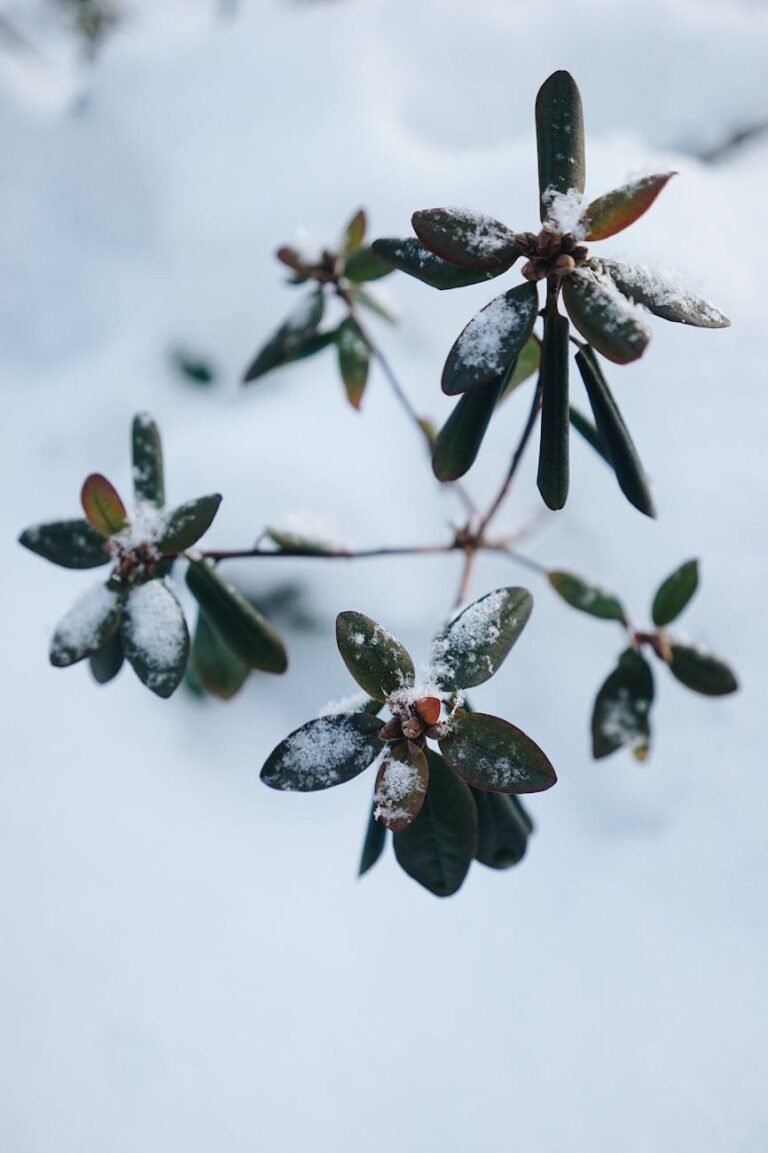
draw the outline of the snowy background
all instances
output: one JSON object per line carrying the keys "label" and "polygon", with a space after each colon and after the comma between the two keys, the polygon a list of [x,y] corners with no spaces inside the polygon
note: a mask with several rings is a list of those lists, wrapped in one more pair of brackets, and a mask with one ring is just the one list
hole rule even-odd
{"label": "snowy background", "polygon": [[[763,207],[768,179],[768,145],[759,141],[715,166],[694,158],[737,128],[765,118],[768,9],[760,0],[518,0],[244,0],[235,19],[218,19],[205,0],[138,1],[91,71],[79,69],[74,46],[28,2],[5,5],[34,31],[35,49],[0,53],[3,552],[4,581],[0,1004],[0,1148],[9,1153],[380,1153],[396,1146],[428,1153],[517,1148],[544,1153],[763,1153],[768,1146],[765,681],[765,335]],[[596,765],[587,754],[590,701],[622,644],[616,627],[576,614],[510,561],[480,559],[472,591],[525,582],[537,598],[533,619],[500,676],[473,696],[532,733],[556,764],[561,783],[529,804],[538,828],[522,867],[497,874],[476,865],[458,896],[440,902],[408,880],[389,855],[360,883],[354,878],[372,781],[312,796],[274,794],[258,782],[259,767],[278,738],[353,687],[331,640],[335,612],[353,607],[383,621],[418,655],[450,606],[458,559],[242,564],[231,572],[258,591],[286,578],[302,582],[318,629],[288,636],[293,666],[285,679],[256,676],[233,704],[152,698],[129,671],[99,690],[84,667],[62,673],[46,663],[50,630],[93,575],[57,570],[14,544],[21,527],[75,514],[82,477],[100,470],[127,491],[130,416],[146,408],[161,422],[171,502],[218,490],[226,495],[210,546],[247,546],[264,524],[313,515],[353,545],[442,539],[460,507],[433,483],[418,440],[376,373],[359,416],[345,405],[331,356],[287,369],[247,391],[236,384],[246,361],[295,300],[271,252],[280,242],[333,239],[350,213],[366,204],[374,235],[405,235],[414,208],[464,203],[526,230],[537,222],[533,104],[538,85],[557,67],[572,70],[584,94],[590,196],[651,165],[680,171],[645,219],[600,252],[670,264],[732,317],[732,329],[710,332],[657,323],[644,360],[609,374],[654,484],[659,522],[636,515],[592,452],[575,443],[571,499],[564,514],[542,517],[531,462],[499,527],[530,529],[524,548],[543,563],[591,576],[622,595],[641,624],[657,582],[688,556],[702,557],[703,587],[683,621],[688,636],[732,660],[744,687],[736,697],[710,702],[659,676],[653,758],[642,768],[623,753]],[[441,422],[451,407],[437,387],[442,359],[458,331],[495,285],[442,294],[394,275],[379,290],[402,316],[398,330],[375,329],[419,409]],[[490,499],[529,402],[524,389],[501,412],[468,483],[480,501]],[[221,370],[216,386],[196,389],[171,369],[168,352],[179,344],[212,358]]]}

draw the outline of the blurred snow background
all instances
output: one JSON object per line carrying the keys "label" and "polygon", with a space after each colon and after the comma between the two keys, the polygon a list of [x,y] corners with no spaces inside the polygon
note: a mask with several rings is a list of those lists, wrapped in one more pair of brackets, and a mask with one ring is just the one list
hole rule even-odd
{"label": "blurred snow background", "polygon": [[[35,46],[0,54],[3,554],[6,606],[3,640],[2,885],[0,1148],[11,1153],[383,1152],[394,1144],[428,1153],[519,1147],[542,1153],[762,1153],[768,1147],[765,780],[765,333],[760,215],[768,176],[768,146],[759,140],[715,167],[691,155],[764,116],[768,10],[762,2],[703,0],[509,0],[244,0],[229,20],[204,0],[137,1],[90,70],[36,0],[4,7]],[[572,495],[565,513],[541,520],[532,461],[504,517],[509,530],[535,523],[525,548],[542,562],[593,577],[622,594],[642,622],[655,584],[685,558],[702,556],[703,587],[684,620],[686,632],[732,661],[744,685],[737,698],[709,702],[660,677],[654,757],[642,768],[622,754],[598,765],[588,758],[589,703],[621,645],[615,627],[581,617],[507,561],[481,559],[473,590],[530,583],[538,609],[501,675],[475,694],[478,706],[504,713],[540,741],[559,770],[560,786],[529,804],[539,828],[521,868],[496,874],[475,865],[460,895],[441,903],[407,880],[389,855],[362,883],[354,879],[372,781],[309,797],[272,794],[257,773],[274,742],[352,685],[331,641],[334,613],[351,606],[380,619],[420,654],[452,599],[457,560],[242,565],[232,572],[258,590],[286,577],[303,582],[320,630],[290,639],[292,667],[285,680],[255,676],[234,704],[152,699],[129,672],[99,691],[83,667],[63,674],[46,664],[52,626],[92,576],[55,569],[14,545],[22,526],[75,514],[83,475],[99,469],[127,490],[129,420],[147,408],[162,424],[171,501],[218,489],[226,495],[210,545],[246,545],[264,525],[296,513],[321,517],[357,545],[439,538],[460,509],[432,483],[418,441],[376,373],[360,416],[346,408],[331,356],[284,370],[247,392],[236,385],[241,368],[294,301],[271,252],[301,235],[332,240],[349,214],[364,203],[375,235],[405,235],[413,208],[464,203],[526,229],[537,221],[533,105],[539,83],[557,67],[574,72],[586,103],[588,194],[597,195],[641,167],[672,166],[680,172],[645,219],[601,251],[670,264],[732,316],[733,328],[713,333],[657,323],[644,361],[609,374],[655,485],[659,522],[637,516],[587,447],[574,444]],[[438,392],[439,367],[453,337],[494,286],[442,294],[394,276],[380,290],[403,318],[397,331],[376,330],[419,409],[441,421],[451,406]],[[468,483],[481,501],[493,493],[528,402],[519,395],[499,417]],[[169,367],[169,349],[181,343],[220,365],[220,384],[195,390]]]}

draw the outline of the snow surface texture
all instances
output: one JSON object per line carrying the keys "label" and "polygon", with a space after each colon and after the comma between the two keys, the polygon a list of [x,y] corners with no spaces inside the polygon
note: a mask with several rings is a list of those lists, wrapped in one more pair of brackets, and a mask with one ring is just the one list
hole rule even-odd
{"label": "snow surface texture", "polygon": [[[75,115],[73,73],[56,52],[2,57],[4,163],[2,188],[3,576],[8,604],[2,646],[4,696],[0,993],[2,1012],[1,1147],[11,1153],[384,1153],[394,1147],[437,1153],[516,1147],[542,1153],[763,1153],[768,1146],[765,718],[764,591],[766,585],[763,255],[754,240],[754,212],[768,183],[766,145],[745,149],[724,166],[704,167],[677,149],[715,142],[736,125],[763,117],[768,18],[762,3],[650,0],[533,3],[243,0],[239,19],[215,24],[209,0],[136,1],[134,18],[97,64]],[[329,792],[293,796],[263,788],[257,774],[265,755],[323,703],[352,689],[332,639],[335,612],[354,608],[388,624],[414,654],[423,654],[456,593],[461,557],[353,563],[277,561],[227,566],[226,573],[263,591],[282,579],[307,582],[323,630],[290,638],[291,669],[285,678],[256,676],[233,704],[154,699],[129,671],[99,690],[84,666],[62,671],[47,666],[49,634],[94,575],[56,569],[12,543],[23,526],[76,515],[79,484],[96,468],[129,493],[128,430],[134,411],[151,410],[165,435],[169,507],[192,492],[224,492],[211,546],[243,546],[290,509],[331,517],[350,545],[438,539],[461,509],[433,483],[421,447],[374,368],[361,415],[346,407],[330,351],[241,391],[236,376],[297,300],[271,253],[303,227],[333,243],[346,217],[365,203],[374,235],[405,235],[414,208],[452,203],[474,205],[521,231],[538,227],[532,102],[543,78],[561,66],[575,73],[585,99],[590,199],[648,164],[681,171],[642,221],[598,247],[605,258],[678,266],[683,283],[727,311],[732,329],[700,332],[649,318],[654,340],[642,361],[607,374],[660,497],[658,523],[634,514],[601,462],[576,442],[568,509],[543,520],[529,460],[498,530],[534,526],[520,549],[616,590],[642,625],[656,583],[686,557],[702,556],[702,589],[684,617],[685,632],[733,661],[744,687],[737,697],[708,702],[659,675],[654,751],[642,768],[624,753],[595,765],[588,755],[589,704],[621,648],[620,630],[573,611],[531,575],[491,556],[478,563],[472,595],[513,582],[532,588],[537,607],[509,662],[470,699],[531,733],[558,769],[558,786],[525,802],[538,826],[522,866],[498,873],[475,866],[458,896],[439,902],[408,881],[388,854],[361,883],[354,878],[375,772]],[[370,321],[419,409],[441,423],[453,405],[439,394],[441,362],[468,318],[519,276],[446,294],[395,276],[373,286],[404,318],[398,331]],[[500,410],[467,483],[480,500],[491,499],[530,401],[527,385]],[[221,365],[220,385],[198,390],[172,375],[167,352],[181,342]]]}

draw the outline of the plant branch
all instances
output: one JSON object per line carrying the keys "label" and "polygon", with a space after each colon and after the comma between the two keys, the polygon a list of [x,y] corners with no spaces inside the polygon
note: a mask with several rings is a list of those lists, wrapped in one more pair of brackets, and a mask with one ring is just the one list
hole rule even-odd
{"label": "plant branch", "polygon": [[509,470],[497,495],[488,510],[482,518],[477,533],[478,541],[482,544],[485,531],[507,497],[521,463],[535,426],[541,405],[542,395],[541,379],[539,378],[534,394],[530,410],[518,444],[513,454]]}

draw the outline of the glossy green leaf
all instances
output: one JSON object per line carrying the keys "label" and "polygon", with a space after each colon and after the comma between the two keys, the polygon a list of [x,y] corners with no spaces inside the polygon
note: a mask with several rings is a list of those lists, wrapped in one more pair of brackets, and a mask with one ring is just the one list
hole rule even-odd
{"label": "glossy green leaf", "polygon": [[539,370],[541,361],[541,341],[533,334],[522,348],[515,362],[514,367],[505,384],[500,397],[500,401],[505,400],[519,385],[523,383]]}
{"label": "glossy green leaf", "polygon": [[558,314],[545,315],[540,376],[542,395],[541,432],[537,482],[540,493],[546,505],[553,510],[560,510],[566,503],[569,486],[569,327],[567,318]]}
{"label": "glossy green leaf", "polygon": [[322,790],[351,780],[371,765],[381,751],[382,745],[377,735],[382,724],[381,720],[365,712],[332,715],[312,720],[293,732],[273,750],[261,771],[261,780],[273,789],[307,792]]}
{"label": "glossy green leaf", "polygon": [[393,267],[409,275],[438,290],[445,290],[464,287],[492,279],[506,270],[465,269],[437,256],[415,238],[398,239],[392,238],[382,238],[373,242],[373,251]]}
{"label": "glossy green leaf", "polygon": [[375,818],[375,805],[370,815],[362,850],[358,873],[361,877],[374,866],[382,855],[386,844],[387,830],[383,824]]}
{"label": "glossy green leaf", "polygon": [[128,523],[126,509],[114,486],[102,474],[91,474],[86,478],[81,491],[81,502],[87,519],[90,525],[105,536],[110,536],[124,529]]}
{"label": "glossy green leaf", "polygon": [[196,543],[208,529],[216,515],[222,499],[221,494],[210,494],[184,503],[172,511],[169,515],[157,547],[163,553],[171,555],[182,552]]}
{"label": "glossy green leaf", "polygon": [[435,895],[443,897],[453,895],[461,886],[477,852],[478,840],[477,812],[471,792],[467,785],[447,767],[442,757],[430,751],[428,755],[429,785],[425,801],[416,819],[404,829],[394,834],[393,841],[397,861],[407,874]]}
{"label": "glossy green leaf", "polygon": [[307,354],[306,348],[315,335],[323,317],[325,300],[322,288],[317,288],[310,293],[288,317],[264,346],[260,350],[244,375],[244,383],[254,381],[273,369],[282,366]]}
{"label": "glossy green leaf", "polygon": [[710,302],[681,289],[677,284],[661,275],[641,266],[629,266],[612,260],[590,260],[589,265],[610,278],[620,293],[646,308],[655,315],[666,320],[698,327],[711,328],[729,327],[730,320]]}
{"label": "glossy green leaf", "polygon": [[450,692],[473,687],[483,683],[493,676],[503,662],[528,621],[533,607],[533,600],[526,588],[506,587],[485,594],[461,611],[436,636],[431,647],[430,660],[431,674],[443,689]]}
{"label": "glossy green leaf", "polygon": [[367,229],[367,219],[365,210],[361,208],[352,216],[345,228],[342,244],[342,253],[347,256],[359,249],[363,243]]}
{"label": "glossy green leaf", "polygon": [[418,238],[429,250],[442,259],[464,268],[498,273],[510,268],[520,254],[514,232],[505,225],[491,217],[471,210],[448,208],[437,208],[415,212],[412,217],[412,224]]}
{"label": "glossy green leaf", "polygon": [[336,555],[339,551],[338,546],[311,538],[299,534],[270,527],[264,530],[264,536],[272,541],[280,552],[294,555],[331,556]]}
{"label": "glossy green leaf", "polygon": [[495,408],[503,389],[506,375],[501,375],[496,380],[472,389],[461,396],[433,444],[432,467],[435,476],[442,482],[453,481],[465,475],[475,461]]}
{"label": "glossy green leaf", "polygon": [[229,700],[240,690],[249,675],[250,669],[249,665],[231,649],[225,643],[202,611],[200,610],[190,653],[191,667],[199,683],[206,691],[222,700]]}
{"label": "glossy green leaf", "polygon": [[623,653],[617,666],[602,685],[596,697],[591,721],[593,756],[598,759],[605,757],[625,746],[630,747],[637,759],[642,760],[647,756],[650,743],[650,726],[649,715],[654,696],[654,684],[651,668],[640,652],[630,648]]}
{"label": "glossy green leaf", "polygon": [[350,280],[357,282],[367,282],[380,279],[392,273],[393,267],[388,261],[384,260],[373,250],[372,246],[365,246],[358,249],[347,258],[343,274]]}
{"label": "glossy green leaf", "polygon": [[540,200],[540,215],[542,222],[547,220],[552,193],[567,194],[572,188],[583,194],[585,181],[584,133],[582,105],[579,90],[571,75],[565,71],[557,71],[546,80],[539,91],[536,101],[536,127]]}
{"label": "glossy green leaf", "polygon": [[120,671],[124,662],[124,655],[122,638],[119,630],[116,630],[105,642],[99,650],[90,656],[89,663],[91,674],[98,684],[105,684],[112,680]]}
{"label": "glossy green leaf", "polygon": [[441,752],[447,764],[469,784],[478,789],[517,794],[543,791],[553,786],[557,779],[553,766],[538,745],[522,731],[503,719],[486,714],[459,709],[452,716],[449,735],[439,742]]}
{"label": "glossy green leaf", "polygon": [[570,424],[603,460],[612,468],[612,463],[605,447],[596,428],[588,418],[572,405],[569,405],[569,416]]}
{"label": "glossy green leaf", "polygon": [[478,845],[476,859],[488,867],[495,869],[506,869],[519,863],[525,855],[528,839],[534,827],[521,803],[515,796],[476,789],[471,789],[478,816]]}
{"label": "glossy green leaf", "polygon": [[72,519],[33,526],[23,531],[18,539],[21,545],[36,554],[62,567],[81,570],[98,567],[108,563],[110,559],[107,538],[84,519]]}
{"label": "glossy green leaf", "polygon": [[563,279],[563,299],[570,317],[578,330],[597,351],[614,363],[625,364],[638,359],[643,353],[650,338],[650,331],[639,315],[639,311],[615,286],[609,278],[595,275],[592,271],[582,269]]}
{"label": "glossy green leaf", "polygon": [[100,584],[82,594],[57,626],[50,644],[49,656],[51,664],[57,667],[67,667],[97,652],[117,629],[120,622],[121,596],[106,585]]}
{"label": "glossy green leaf", "polygon": [[136,503],[147,502],[157,507],[163,507],[165,500],[163,458],[161,440],[158,427],[154,420],[146,413],[140,413],[134,417],[132,427],[132,471],[133,485]]}
{"label": "glossy green leaf", "polygon": [[338,648],[346,666],[358,684],[372,698],[383,701],[398,690],[414,683],[414,668],[412,660],[406,649],[380,625],[362,613],[346,610],[338,615],[336,625],[336,636]]}
{"label": "glossy green leaf", "polygon": [[355,410],[360,408],[368,377],[371,352],[370,348],[354,318],[349,317],[341,323],[336,331],[336,339],[338,351],[339,368],[349,402]]}
{"label": "glossy green leaf", "polygon": [[424,751],[413,747],[404,741],[389,747],[377,774],[374,797],[376,816],[381,823],[393,832],[397,832],[407,827],[415,819],[422,807],[427,793],[428,779],[427,757]]}
{"label": "glossy green leaf", "polygon": [[284,673],[288,663],[287,654],[281,638],[271,625],[237,589],[206,561],[200,560],[189,563],[186,576],[187,584],[198,603],[221,638],[249,667],[272,673]]}
{"label": "glossy green leaf", "polygon": [[139,678],[151,691],[163,698],[169,697],[181,682],[186,668],[189,652],[189,636],[183,612],[176,597],[165,580],[152,580],[132,588],[123,604],[122,621],[122,635],[125,655]]}
{"label": "glossy green leaf", "polygon": [[684,563],[662,582],[655,594],[652,606],[652,618],[655,625],[659,627],[666,626],[677,618],[686,607],[697,590],[699,581],[698,561],[693,559]]}
{"label": "glossy green leaf", "polygon": [[626,614],[618,598],[572,574],[562,571],[552,570],[547,573],[547,579],[554,590],[572,607],[601,619],[618,621],[623,624],[627,623]]}
{"label": "glossy green leaf", "polygon": [[738,689],[738,680],[728,665],[709,652],[701,648],[670,642],[671,657],[669,667],[676,679],[692,690],[704,695],[717,696],[733,693]]}
{"label": "glossy green leaf", "polygon": [[633,223],[647,211],[675,172],[661,173],[638,178],[617,189],[598,198],[589,204],[582,216],[586,241],[595,241],[607,238],[621,231]]}
{"label": "glossy green leaf", "polygon": [[655,517],[656,513],[647,478],[633,442],[619,409],[604,377],[594,351],[588,347],[579,350],[576,355],[576,363],[585,385],[601,442],[604,446],[622,492],[637,509],[649,517]]}
{"label": "glossy green leaf", "polygon": [[489,383],[508,371],[531,336],[538,309],[538,292],[535,283],[526,282],[495,298],[469,321],[451,348],[442,373],[442,390],[448,395],[456,395],[474,387]]}

